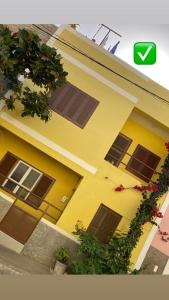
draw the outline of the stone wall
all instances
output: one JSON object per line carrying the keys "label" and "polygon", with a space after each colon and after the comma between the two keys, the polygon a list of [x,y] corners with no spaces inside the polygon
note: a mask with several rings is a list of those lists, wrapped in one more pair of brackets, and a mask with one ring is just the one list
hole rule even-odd
{"label": "stone wall", "polygon": [[56,226],[47,221],[43,219],[41,220],[37,226],[29,239],[25,245],[21,253],[21,254],[26,256],[31,257],[35,260],[48,266],[53,266],[54,262],[54,254],[57,248],[64,246],[70,249],[71,255],[73,257],[77,249],[79,244],[71,235],[67,234]]}

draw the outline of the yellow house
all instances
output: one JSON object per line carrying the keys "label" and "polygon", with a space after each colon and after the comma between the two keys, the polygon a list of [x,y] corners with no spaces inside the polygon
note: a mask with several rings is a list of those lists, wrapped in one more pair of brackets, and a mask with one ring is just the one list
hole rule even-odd
{"label": "yellow house", "polygon": [[[36,118],[23,118],[19,116],[21,108],[18,104],[16,111],[9,112],[5,107],[1,107],[0,116],[0,139],[1,143],[0,152],[0,198],[10,202],[8,209],[0,203],[1,211],[0,238],[5,240],[7,245],[15,242],[19,245],[25,246],[39,221],[44,219],[64,235],[71,237],[78,219],[82,222],[84,227],[97,234],[101,241],[105,242],[111,232],[118,230],[122,232],[127,232],[131,221],[135,215],[141,200],[140,193],[128,188],[122,193],[115,192],[115,188],[121,184],[127,187],[154,182],[166,156],[165,143],[169,137],[169,107],[167,101],[169,101],[169,91],[157,84],[87,38],[68,26],[61,26],[54,35],[60,39],[51,38],[47,44],[56,47],[63,58],[64,69],[68,72],[68,82],[50,96],[50,104],[53,111],[52,119],[46,124]],[[136,263],[142,249],[151,229],[151,225],[147,223],[144,227],[144,232],[136,248],[133,252],[132,263]],[[160,206],[165,202],[166,196],[160,200]]]}

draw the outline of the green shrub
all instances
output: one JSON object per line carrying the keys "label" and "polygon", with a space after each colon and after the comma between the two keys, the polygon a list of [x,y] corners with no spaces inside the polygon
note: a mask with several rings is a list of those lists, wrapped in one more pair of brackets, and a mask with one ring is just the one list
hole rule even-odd
{"label": "green shrub", "polygon": [[68,263],[70,256],[70,252],[68,248],[62,247],[58,249],[57,249],[55,253],[55,259],[62,263],[64,263],[64,264]]}

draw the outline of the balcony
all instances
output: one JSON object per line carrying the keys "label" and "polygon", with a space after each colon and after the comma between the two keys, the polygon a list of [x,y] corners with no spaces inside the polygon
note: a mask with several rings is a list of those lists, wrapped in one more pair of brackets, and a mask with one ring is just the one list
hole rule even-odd
{"label": "balcony", "polygon": [[[149,165],[145,163],[141,160],[136,157],[134,153],[133,154],[127,153],[129,152],[124,153],[123,159],[120,161],[119,162],[117,158],[120,153],[121,156],[123,148],[118,147],[116,145],[116,149],[115,146],[113,149],[113,146],[106,156],[105,160],[109,161],[112,164],[117,167],[118,165],[121,169],[122,168],[138,177],[144,181],[148,183],[148,182],[155,183],[156,179],[160,173],[160,172],[153,168]],[[143,171],[147,171],[145,173],[149,174],[147,175],[145,175]],[[111,154],[111,151],[115,153],[114,154],[115,155]],[[125,163],[126,160],[130,161],[127,163]],[[117,153],[117,157],[115,154],[116,153]],[[135,167],[132,166],[134,165]]]}
{"label": "balcony", "polygon": [[167,154],[165,147],[165,142],[167,142],[169,138],[169,133],[168,128],[166,128],[161,124],[144,114],[138,111],[134,111],[130,116],[123,127],[110,148],[105,157],[105,160],[120,169],[127,173],[131,176],[140,180],[144,183],[154,183],[160,174],[162,165]]}

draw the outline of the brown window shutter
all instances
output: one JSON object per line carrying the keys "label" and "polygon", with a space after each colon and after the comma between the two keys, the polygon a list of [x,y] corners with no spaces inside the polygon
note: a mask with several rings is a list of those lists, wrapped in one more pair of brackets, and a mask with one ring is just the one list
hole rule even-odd
{"label": "brown window shutter", "polygon": [[55,91],[53,91],[49,100],[49,102],[51,109],[56,112],[80,127],[83,128],[93,113],[99,103],[99,101],[98,101],[79,89],[73,85],[67,82],[66,84],[59,88]]}
{"label": "brown window shutter", "polygon": [[161,158],[147,149],[140,145],[138,145],[127,165],[126,169],[132,173],[146,182],[149,182],[154,173],[155,169],[156,169],[158,164]]}
{"label": "brown window shutter", "polygon": [[0,164],[0,185],[2,185],[6,178],[12,170],[17,162],[18,162],[18,158],[16,157],[12,154],[8,152],[7,152],[5,156],[1,159]]}
{"label": "brown window shutter", "polygon": [[62,114],[66,114],[65,113],[75,95],[77,91],[77,89],[69,83],[67,83],[60,87],[55,91],[52,91],[51,97],[49,99],[49,103],[52,109],[57,112]]}
{"label": "brown window shutter", "polygon": [[45,174],[44,173],[36,185],[33,190],[28,197],[25,202],[27,202],[29,204],[34,206],[35,207],[39,207],[44,198],[53,184],[54,183],[54,179],[51,178]]}
{"label": "brown window shutter", "polygon": [[123,158],[129,147],[132,142],[132,140],[128,137],[120,133],[115,140],[113,144],[107,154],[105,158],[105,160],[109,161],[110,162],[114,165],[118,167]]}
{"label": "brown window shutter", "polygon": [[106,243],[111,235],[114,233],[121,219],[121,217],[120,215],[109,208],[102,204],[101,204],[89,226],[87,230],[87,232],[92,233],[90,234],[95,234],[101,242]]}
{"label": "brown window shutter", "polygon": [[80,98],[81,96],[80,101],[82,101],[83,104],[81,104],[81,110],[79,110],[78,114],[75,118],[74,120],[79,126],[83,128],[91,116],[94,112],[96,108],[99,103],[97,100],[89,96],[87,96],[81,93]]}

